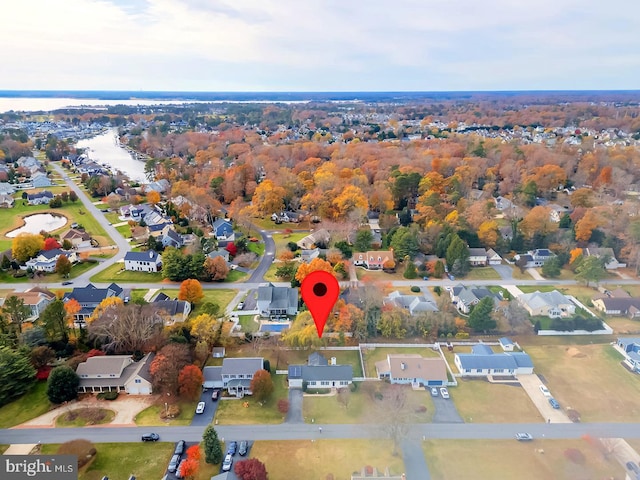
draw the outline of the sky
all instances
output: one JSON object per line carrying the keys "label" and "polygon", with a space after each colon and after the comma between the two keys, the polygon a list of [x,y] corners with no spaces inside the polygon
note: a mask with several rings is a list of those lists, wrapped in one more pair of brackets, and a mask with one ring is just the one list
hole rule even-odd
{"label": "sky", "polygon": [[0,89],[14,90],[274,91],[412,91],[640,89],[640,2],[633,0],[541,0],[530,2],[514,0],[326,0],[319,2],[295,0],[22,0],[7,2],[3,9]]}

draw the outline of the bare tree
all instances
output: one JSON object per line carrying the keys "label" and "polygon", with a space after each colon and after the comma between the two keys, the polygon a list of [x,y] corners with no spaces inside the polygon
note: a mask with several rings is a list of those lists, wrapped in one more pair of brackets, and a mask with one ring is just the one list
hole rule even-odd
{"label": "bare tree", "polygon": [[337,399],[340,404],[344,406],[347,411],[350,402],[351,390],[347,387],[345,388],[341,388],[337,390]]}
{"label": "bare tree", "polygon": [[397,385],[392,385],[383,392],[381,400],[378,392],[376,396],[375,406],[372,410],[377,426],[381,433],[393,442],[393,455],[397,457],[401,442],[407,435],[410,429],[411,424],[415,421],[415,416],[407,404],[407,395],[406,390],[407,386]]}
{"label": "bare tree", "polygon": [[102,315],[89,324],[88,333],[90,337],[102,343],[104,350],[116,353],[129,353],[144,350],[162,329],[163,321],[152,305],[142,305],[128,304],[107,309]]}

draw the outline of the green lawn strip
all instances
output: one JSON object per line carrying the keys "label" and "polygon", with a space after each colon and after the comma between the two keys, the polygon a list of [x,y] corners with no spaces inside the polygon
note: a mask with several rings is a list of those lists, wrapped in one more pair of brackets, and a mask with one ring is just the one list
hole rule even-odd
{"label": "green lawn strip", "polygon": [[115,412],[112,410],[100,408],[80,408],[65,413],[57,417],[55,422],[56,428],[65,427],[81,427],[93,425],[98,425],[111,423],[115,417]]}
{"label": "green lawn strip", "polygon": [[128,271],[124,270],[124,263],[120,263],[118,262],[91,277],[91,282],[120,282],[143,283],[150,283],[159,282],[163,281],[161,272],[156,272]]}
{"label": "green lawn strip", "polygon": [[238,270],[230,270],[227,276],[224,281],[226,283],[232,283],[242,281],[248,277],[248,273],[242,272]]}
{"label": "green lawn strip", "polygon": [[[175,448],[175,443],[167,442],[139,442],[135,443],[95,443],[97,453],[95,459],[87,466],[80,470],[78,480],[100,480],[105,475],[111,479],[127,479],[132,475],[140,479],[160,479],[164,474]],[[55,454],[60,445],[55,444],[42,445],[42,454]]]}
{"label": "green lawn strip", "polygon": [[[237,294],[237,290],[229,289],[209,289],[203,291],[204,297],[195,307],[192,311],[191,316],[193,317],[199,314],[203,304],[208,302],[217,304],[220,307],[219,314],[223,315],[227,306],[235,296]],[[175,290],[175,293],[172,294],[173,290],[163,289],[163,292],[173,298],[177,297],[179,290]]]}
{"label": "green lawn strip", "polygon": [[351,365],[353,369],[353,377],[363,377],[363,372],[360,360],[359,350],[318,350],[319,353],[329,360],[335,356],[337,365]]}
{"label": "green lawn strip", "polygon": [[265,251],[265,247],[264,243],[254,242],[249,242],[248,245],[248,250],[252,252],[257,254],[259,256],[263,256]]}
{"label": "green lawn strip", "polygon": [[277,269],[283,264],[279,262],[275,262],[273,263],[272,263],[267,271],[263,277],[265,281],[274,282],[278,282],[287,281],[291,279],[284,279],[276,276],[275,274],[277,270]]}
{"label": "green lawn strip", "polygon": [[490,383],[484,379],[458,379],[458,386],[449,388],[451,397],[464,421],[470,423],[534,423],[543,421],[542,417],[523,388],[519,386],[496,383]]}
{"label": "green lawn strip", "polygon": [[166,408],[164,404],[153,405],[143,410],[136,415],[134,419],[137,426],[183,426],[190,425],[195,413],[195,402],[180,402],[180,414],[176,418],[165,420],[160,417],[161,412]]}
{"label": "green lawn strip", "polygon": [[121,221],[119,217],[119,213],[115,212],[106,212],[108,213],[104,213],[104,215],[108,222],[115,224],[120,223]]}
{"label": "green lawn strip", "polygon": [[512,277],[517,280],[531,280],[533,279],[529,273],[526,270],[522,273],[518,267],[512,267]]}
{"label": "green lawn strip", "polygon": [[378,347],[373,349],[363,349],[363,359],[365,363],[365,369],[368,377],[372,378],[376,378],[375,363],[382,360],[386,360],[388,354],[396,355],[405,354],[419,354],[425,357],[438,357],[439,353],[429,348],[421,347],[400,347],[394,348],[382,347]]}
{"label": "green lawn strip", "polygon": [[144,299],[144,296],[150,291],[147,289],[133,289],[131,290],[130,299],[131,301]]}
{"label": "green lawn strip", "polygon": [[[423,442],[423,449],[432,479],[505,479],[536,480],[542,479],[569,480],[580,478],[624,478],[624,467],[618,463],[612,454],[607,460],[599,450],[583,439],[561,440],[550,440],[538,438],[531,442],[519,442],[515,440],[435,440]],[[579,450],[584,456],[584,464],[573,463],[564,453],[571,448]]]}
{"label": "green lawn strip", "polygon": [[610,344],[568,344],[565,338],[565,343],[556,345],[529,345],[524,348],[532,358],[536,373],[543,375],[551,392],[563,408],[573,408],[580,413],[582,422],[631,422],[636,420],[640,414],[640,404],[637,400],[640,395],[640,378],[621,365],[622,357]]}
{"label": "green lawn strip", "polygon": [[[278,424],[284,422],[284,415],[278,411],[277,407],[278,399],[288,399],[288,389],[286,385],[286,375],[278,375],[272,374],[272,378],[274,386],[274,391],[269,400],[261,406],[254,397],[247,396],[241,399],[220,399],[215,418],[219,424],[224,425],[273,424]],[[244,407],[245,403],[248,403],[248,407]]]}
{"label": "green lawn strip", "polygon": [[251,456],[259,459],[265,464],[270,480],[313,479],[322,480],[330,478],[341,479],[351,478],[352,473],[359,472],[367,465],[373,466],[380,472],[384,472],[388,468],[391,474],[399,475],[405,471],[401,456],[392,456],[393,448],[390,440],[367,440],[355,439],[343,440],[333,439],[329,440],[265,441],[256,441],[251,450]]}
{"label": "green lawn strip", "polygon": [[259,324],[254,321],[255,315],[242,315],[238,317],[239,319],[239,323],[241,327],[243,332],[250,333],[257,332],[259,328]]}
{"label": "green lawn strip", "polygon": [[115,227],[118,232],[126,239],[127,238],[131,238],[131,229],[129,225],[123,225]]}
{"label": "green lawn strip", "polygon": [[516,286],[524,293],[534,293],[535,291],[544,292],[550,292],[557,289],[556,288],[556,287],[548,285],[524,285],[522,286]]}
{"label": "green lawn strip", "polygon": [[491,280],[495,279],[498,280],[502,278],[495,269],[491,267],[473,267],[470,271],[465,277],[465,280]]}
{"label": "green lawn strip", "polygon": [[46,394],[47,382],[37,382],[31,390],[21,397],[6,405],[0,407],[0,428],[9,428],[20,424],[37,417],[49,411],[50,404]]}
{"label": "green lawn strip", "polygon": [[8,449],[10,445],[4,444],[0,444],[0,454],[2,454]]}

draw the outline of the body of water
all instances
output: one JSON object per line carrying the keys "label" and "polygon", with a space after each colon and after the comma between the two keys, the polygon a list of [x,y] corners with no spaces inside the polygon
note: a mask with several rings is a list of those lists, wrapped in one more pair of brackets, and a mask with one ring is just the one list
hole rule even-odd
{"label": "body of water", "polygon": [[105,108],[109,106],[122,105],[132,106],[177,105],[188,103],[202,103],[196,101],[170,100],[121,99],[116,100],[108,99],[61,98],[0,97],[0,113],[11,111],[22,111],[26,112],[43,111],[51,111],[60,109],[71,108],[89,107],[94,108]]}
{"label": "body of water", "polygon": [[35,214],[24,217],[25,225],[17,229],[7,233],[5,237],[13,238],[22,233],[28,233],[37,234],[44,230],[44,231],[49,232],[62,228],[67,222],[67,218],[64,216],[47,213],[45,214]]}
{"label": "body of water", "polygon": [[146,180],[144,169],[145,162],[133,158],[129,152],[118,143],[117,129],[110,129],[110,130],[93,138],[81,140],[77,143],[77,148],[83,148],[91,159],[100,164],[106,164],[110,166],[114,172],[118,170],[127,175],[131,181],[145,182]]}

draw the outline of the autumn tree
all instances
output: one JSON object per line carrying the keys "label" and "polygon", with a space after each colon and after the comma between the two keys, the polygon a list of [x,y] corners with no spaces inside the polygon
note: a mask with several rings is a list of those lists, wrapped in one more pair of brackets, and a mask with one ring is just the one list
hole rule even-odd
{"label": "autumn tree", "polygon": [[416,416],[413,409],[409,408],[406,390],[402,385],[392,385],[382,391],[382,399],[379,399],[379,395],[376,395],[370,414],[381,433],[392,441],[393,445],[392,455],[398,455],[401,442],[405,439],[409,431],[410,427],[416,420]]}
{"label": "autumn tree", "polygon": [[70,273],[72,269],[72,265],[67,256],[65,255],[59,255],[59,256],[56,262],[55,271],[64,278],[67,278]]}
{"label": "autumn tree", "polygon": [[283,211],[285,206],[284,203],[286,192],[284,188],[280,186],[276,186],[272,180],[266,179],[259,184],[256,188],[252,198],[252,209],[256,215],[262,217]]}
{"label": "autumn tree", "polygon": [[213,258],[207,257],[204,263],[204,271],[211,281],[220,281],[225,280],[230,270],[227,263],[222,256],[218,256]]}
{"label": "autumn tree", "polygon": [[544,236],[546,236],[554,231],[558,229],[558,225],[551,220],[550,213],[550,208],[542,206],[536,206],[527,214],[519,225],[519,228],[527,239],[531,239],[534,235],[538,234]]}
{"label": "autumn tree", "polygon": [[256,458],[250,458],[250,459],[238,461],[235,465],[234,471],[240,480],[268,480],[268,477],[265,465]]}
{"label": "autumn tree", "polygon": [[368,209],[369,204],[366,196],[362,190],[358,187],[353,185],[348,185],[333,199],[332,204],[335,208],[335,212],[336,218],[346,218],[349,214],[354,213],[358,216],[363,216]]}
{"label": "autumn tree", "polygon": [[91,316],[87,319],[87,323],[91,323],[98,318],[99,318],[107,311],[112,308],[124,305],[124,303],[122,299],[116,296],[111,296],[103,299],[94,310]]}
{"label": "autumn tree", "polygon": [[161,198],[160,193],[154,190],[150,190],[146,195],[147,200],[151,205],[155,205],[160,202]]}
{"label": "autumn tree", "polygon": [[196,365],[186,365],[179,373],[178,377],[179,393],[181,397],[191,400],[199,399],[204,379],[202,372]]}
{"label": "autumn tree", "polygon": [[105,310],[101,315],[88,325],[89,338],[100,343],[105,351],[116,353],[131,353],[155,347],[159,342],[159,338],[163,325],[163,321],[152,304],[146,305],[138,305],[130,303],[126,305],[116,305]]}
{"label": "autumn tree", "polygon": [[331,264],[325,260],[318,258],[314,258],[310,263],[306,264],[301,264],[296,271],[295,278],[298,282],[302,283],[306,276],[311,273],[315,271],[325,271],[330,273],[335,276],[337,276]]}
{"label": "autumn tree", "polygon": [[19,262],[23,262],[35,256],[38,252],[42,250],[44,246],[44,240],[42,236],[38,234],[25,233],[21,233],[14,238],[12,242],[12,257]]}
{"label": "autumn tree", "polygon": [[61,246],[59,242],[53,237],[48,237],[44,242],[43,250],[47,251],[55,249],[59,249]]}
{"label": "autumn tree", "polygon": [[202,286],[198,280],[194,279],[186,279],[181,283],[180,290],[177,299],[187,301],[193,304],[197,303],[203,299],[204,297]]}
{"label": "autumn tree", "polygon": [[494,248],[498,242],[499,236],[498,225],[495,220],[489,220],[482,222],[478,228],[478,237],[482,243],[484,245],[489,248]]}
{"label": "autumn tree", "polygon": [[273,393],[274,387],[272,379],[270,374],[265,370],[258,370],[254,375],[251,381],[250,385],[250,389],[255,397],[259,402],[263,402],[269,399]]}
{"label": "autumn tree", "polygon": [[378,328],[380,335],[386,338],[405,338],[407,331],[404,325],[405,321],[405,316],[403,311],[398,308],[392,308],[387,310],[383,310],[378,324]]}
{"label": "autumn tree", "polygon": [[70,322],[71,322],[75,319],[75,315],[80,311],[82,307],[76,299],[72,298],[68,300],[64,303],[65,311]]}
{"label": "autumn tree", "polygon": [[582,207],[589,208],[593,206],[593,193],[592,189],[585,188],[581,188],[574,191],[570,198],[570,202],[573,207]]}
{"label": "autumn tree", "polygon": [[179,375],[183,368],[191,362],[191,357],[188,346],[184,344],[170,343],[162,348],[157,354],[150,365],[150,371],[154,388],[162,392],[176,394],[179,390]]}
{"label": "autumn tree", "polygon": [[180,478],[193,479],[197,475],[199,468],[199,463],[196,459],[187,457],[187,458],[180,462],[179,467]]}
{"label": "autumn tree", "polygon": [[190,321],[191,327],[190,331],[191,335],[205,342],[212,347],[216,338],[219,334],[218,330],[222,327],[221,323],[212,315],[204,313],[199,315]]}
{"label": "autumn tree", "polygon": [[17,327],[18,332],[22,334],[22,324],[28,319],[31,314],[31,309],[24,304],[24,299],[13,295],[11,295],[6,298],[1,310],[15,328]]}
{"label": "autumn tree", "polygon": [[576,222],[575,227],[575,235],[576,241],[581,242],[588,242],[592,235],[593,230],[597,228],[599,224],[599,220],[597,214],[593,209],[589,209],[581,219]]}

